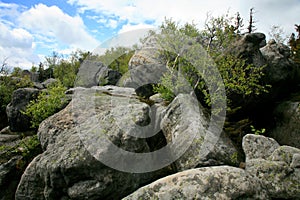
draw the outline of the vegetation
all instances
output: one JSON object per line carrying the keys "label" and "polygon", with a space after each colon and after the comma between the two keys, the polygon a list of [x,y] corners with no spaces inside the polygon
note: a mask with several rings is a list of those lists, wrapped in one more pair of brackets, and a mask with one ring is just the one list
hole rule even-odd
{"label": "vegetation", "polygon": [[74,52],[73,52],[68,59],[65,59],[58,55],[58,53],[54,52],[53,52],[51,56],[47,57],[46,58],[46,63],[45,63],[48,67],[45,71],[44,66],[41,62],[38,70],[39,76],[39,81],[43,81],[49,78],[55,78],[61,81],[61,82],[65,87],[70,88],[74,86],[74,82],[81,63],[84,60],[88,57],[90,53],[78,50]]}
{"label": "vegetation", "polygon": [[33,84],[29,78],[30,77],[22,77],[24,78],[7,76],[4,76],[0,77],[0,101],[1,103],[0,112],[5,114],[6,106],[10,103],[13,91],[19,88],[32,87],[33,85]]}
{"label": "vegetation", "polygon": [[39,125],[43,120],[59,111],[61,108],[65,106],[66,102],[66,96],[65,94],[66,88],[59,82],[56,83],[51,85],[47,88],[47,91],[43,91],[39,94],[37,99],[36,100],[32,100],[28,105],[26,111],[23,113],[27,115],[32,119],[31,123],[33,128],[37,128]]}
{"label": "vegetation", "polygon": [[18,161],[17,165],[17,169],[21,171],[24,171],[26,167],[32,160],[35,157],[39,154],[42,153],[42,149],[39,141],[37,135],[33,135],[35,136],[22,137],[24,138],[14,146],[8,146],[4,145],[0,146],[0,164],[4,163],[11,159],[14,156],[21,155],[22,159]]}
{"label": "vegetation", "polygon": [[118,46],[120,47],[111,48],[106,50],[104,54],[104,55],[99,56],[96,58],[105,64],[105,65],[114,70],[116,70],[120,72],[121,74],[125,74],[128,70],[128,65],[129,61],[132,56],[134,52],[134,47],[132,48],[124,47]]}
{"label": "vegetation", "polygon": [[[162,44],[165,50],[161,51],[159,56],[163,58],[169,70],[169,72],[163,76],[160,84],[153,86],[157,92],[161,93],[163,97],[170,101],[182,85],[182,81],[178,82],[179,78],[179,74],[184,76],[184,79],[188,80],[193,89],[200,91],[200,96],[204,97],[206,106],[211,106],[211,97],[207,86],[207,80],[212,82],[216,81],[214,75],[219,72],[224,82],[229,110],[234,110],[237,106],[232,103],[237,95],[241,95],[245,98],[251,96],[256,96],[267,91],[268,86],[262,84],[261,79],[263,75],[264,66],[258,67],[248,63],[244,60],[226,51],[230,46],[234,40],[240,36],[242,24],[238,13],[235,18],[227,15],[217,18],[211,18],[207,21],[205,30],[201,31],[197,29],[195,24],[187,24],[180,26],[172,20],[166,20],[160,27],[163,36],[157,35],[158,44]],[[181,37],[188,37],[196,41],[190,48],[194,48],[198,45],[204,46],[213,60],[216,64],[218,72],[212,72],[211,65],[213,65],[206,56],[198,51],[197,54],[201,54],[201,56],[193,55],[193,49],[187,53],[183,52],[182,47],[183,43]],[[201,66],[202,71],[196,70],[195,65]],[[196,58],[192,60],[193,64],[190,62],[192,58]]]}
{"label": "vegetation", "polygon": [[289,44],[291,49],[292,55],[292,59],[298,64],[300,64],[300,25],[297,25],[296,23],[295,28],[297,33],[297,37],[293,32],[289,40]]}
{"label": "vegetation", "polygon": [[[182,26],[170,19],[166,19],[160,27],[160,32],[151,35],[157,39],[158,43],[164,50],[160,51],[158,56],[164,60],[169,71],[161,78],[160,84],[153,85],[155,91],[161,94],[164,99],[169,102],[179,93],[184,92],[195,92],[200,102],[215,114],[222,110],[211,110],[212,103],[217,103],[223,100],[227,102],[227,115],[224,129],[238,144],[247,130],[251,130],[252,121],[246,117],[233,117],[244,109],[245,102],[250,98],[257,98],[262,94],[267,93],[270,86],[263,83],[262,79],[264,75],[263,71],[266,66],[256,66],[245,59],[237,56],[230,51],[234,42],[242,37],[244,24],[238,12],[235,16],[225,15],[216,18],[212,17],[208,17],[204,30],[199,30],[195,24],[186,23]],[[246,32],[252,32],[254,29],[253,9],[250,14],[251,20]],[[225,94],[213,92],[222,90],[225,89]]]}

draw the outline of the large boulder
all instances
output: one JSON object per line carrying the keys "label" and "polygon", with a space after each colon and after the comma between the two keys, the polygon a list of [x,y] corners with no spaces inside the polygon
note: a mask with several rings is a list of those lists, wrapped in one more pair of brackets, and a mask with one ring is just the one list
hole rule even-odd
{"label": "large boulder", "polygon": [[18,132],[27,131],[31,129],[30,117],[29,117],[21,112],[26,110],[26,106],[30,103],[29,102],[37,98],[39,91],[38,89],[30,88],[22,88],[14,91],[13,93],[11,102],[7,106],[6,113],[7,111],[8,122],[11,130],[15,132]]}
{"label": "large boulder", "polygon": [[[183,149],[187,150],[174,163],[178,171],[182,171],[188,169],[205,166],[222,165],[226,164],[231,165],[237,165],[241,162],[240,154],[227,135],[223,132],[219,133],[208,131],[209,119],[204,111],[205,109],[200,106],[196,98],[188,94],[179,94],[168,107],[161,123],[161,126],[167,140],[167,143],[173,143],[178,140],[179,141],[171,152],[176,155],[176,153],[182,151]],[[187,143],[191,144],[186,148]]]}
{"label": "large boulder", "polygon": [[135,51],[134,55],[131,58],[128,65],[129,69],[130,70],[131,70],[139,66],[149,64],[162,64],[162,60],[159,58],[159,54],[158,53],[159,47],[157,43],[157,38],[156,40],[155,36],[152,36],[148,37],[141,48]]}
{"label": "large boulder", "polygon": [[98,84],[99,86],[112,85],[116,85],[117,83],[121,77],[122,76],[121,73],[115,70],[113,70],[108,67],[102,67],[97,74]]}
{"label": "large boulder", "polygon": [[283,102],[279,104],[275,110],[274,116],[275,116],[276,123],[275,128],[271,131],[270,136],[277,140],[281,145],[287,145],[292,146],[300,149],[300,101],[296,99],[291,99],[293,100]]}
{"label": "large boulder", "polygon": [[1,186],[0,195],[0,199],[3,200],[13,200],[16,189],[19,182],[22,174],[22,170],[20,170],[21,165],[23,161],[21,156],[13,156],[8,162],[2,163],[0,159],[0,188]]}
{"label": "large boulder", "polygon": [[[58,81],[59,80],[52,78],[50,78],[41,83],[44,88],[46,88],[57,83]],[[37,85],[36,85],[36,86],[40,87]]]}
{"label": "large boulder", "polygon": [[262,33],[249,33],[251,34],[246,34],[236,40],[227,51],[232,54],[236,56],[247,60],[247,62],[252,64],[252,63],[256,66],[261,66],[265,64],[265,60],[262,55],[260,51],[260,48],[264,47],[266,44],[266,36]]}
{"label": "large boulder", "polygon": [[264,187],[270,197],[278,199],[299,199],[300,195],[300,187],[299,189],[300,181],[300,162],[299,158],[300,154],[300,149],[292,147],[286,146],[280,146],[272,139],[262,136],[254,135],[250,134],[243,137],[243,147],[246,157],[246,171],[251,174],[257,177],[260,181]]}
{"label": "large boulder", "polygon": [[1,130],[7,126],[8,126],[8,122],[7,115],[5,111],[1,112],[3,111],[0,111],[0,130]]}
{"label": "large boulder", "polygon": [[117,85],[123,87],[129,87],[134,88],[139,96],[142,96],[147,98],[153,95],[154,94],[152,85],[155,84],[159,83],[163,74],[167,72],[167,69],[165,65],[159,64],[155,64],[151,63],[153,64],[147,64],[136,66],[125,73],[119,81]]}
{"label": "large boulder", "polygon": [[[278,86],[284,87],[289,86],[289,89],[291,89],[293,85],[289,85],[293,80],[294,82],[297,74],[297,68],[294,62],[292,61],[290,48],[288,46],[281,43],[277,43],[273,40],[270,40],[266,46],[260,49],[261,52],[263,56],[266,60],[267,64],[265,71],[266,81],[269,85],[270,84],[275,87],[280,87]],[[282,90],[285,89],[285,90],[288,88],[281,88]]]}
{"label": "large boulder", "polygon": [[[132,161],[122,154],[117,154],[116,147],[132,153],[146,153],[151,151],[147,140],[141,136],[145,133],[136,129],[137,125],[143,127],[149,123],[149,105],[139,101],[134,89],[128,88],[121,88],[110,86],[104,87],[95,87],[87,89],[80,88],[74,92],[72,101],[66,108],[42,122],[38,131],[38,136],[44,152],[34,159],[27,168],[22,177],[17,190],[16,195],[16,200],[38,199],[118,199],[129,194],[141,186],[169,173],[171,169],[167,168],[147,173],[129,173],[116,170],[140,162],[138,159]],[[143,171],[143,167],[137,166],[126,170],[139,170]],[[106,164],[113,162],[113,166]],[[130,136],[136,133],[136,137]],[[146,163],[141,163],[142,166]]]}
{"label": "large boulder", "polygon": [[133,200],[142,199],[146,200],[155,199],[162,199],[166,200],[177,199],[219,199],[258,199],[265,200],[270,199],[264,190],[258,179],[241,169],[227,166],[220,166],[216,167],[208,167],[188,170],[172,175],[165,177],[139,189],[132,194],[124,198],[123,200]]}
{"label": "large boulder", "polygon": [[[19,135],[13,134],[9,130],[0,132],[0,188],[1,186],[0,195],[0,200],[14,200],[15,192],[17,188],[18,184],[25,169],[32,159],[40,153],[41,153],[41,149],[36,136],[32,136],[26,137],[22,139]],[[2,134],[5,132],[7,134]]]}
{"label": "large boulder", "polygon": [[120,79],[121,75],[118,71],[113,70],[109,68],[101,62],[97,61],[89,60],[85,60],[81,65],[79,70],[75,84],[75,86],[80,87],[78,86],[85,87],[89,87],[101,85],[101,86],[108,85],[115,85],[119,79]]}

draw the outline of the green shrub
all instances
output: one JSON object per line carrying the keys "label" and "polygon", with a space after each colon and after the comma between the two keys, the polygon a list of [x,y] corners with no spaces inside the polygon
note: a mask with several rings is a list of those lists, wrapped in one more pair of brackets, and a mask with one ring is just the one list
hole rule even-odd
{"label": "green shrub", "polygon": [[[235,19],[227,16],[218,18],[213,18],[208,22],[205,30],[201,31],[197,30],[196,25],[187,23],[183,27],[170,20],[166,20],[161,26],[161,33],[167,34],[153,34],[156,38],[160,46],[163,50],[159,52],[158,56],[164,60],[170,72],[161,78],[160,84],[154,86],[156,92],[162,93],[160,94],[169,101],[176,96],[172,93],[180,91],[178,88],[182,87],[182,81],[177,82],[180,79],[179,74],[187,80],[192,89],[197,89],[203,98],[202,100],[207,106],[211,106],[211,102],[225,97],[215,96],[210,95],[207,84],[213,86],[216,92],[221,86],[216,84],[221,82],[217,80],[216,74],[220,74],[224,84],[226,93],[228,109],[232,111],[241,105],[234,105],[234,98],[237,95],[247,98],[253,96],[257,96],[268,91],[269,86],[262,83],[261,79],[264,75],[263,72],[264,66],[257,67],[252,64],[249,64],[244,60],[231,54],[226,51],[235,40],[240,37],[239,30],[240,25],[234,28],[231,20]],[[182,48],[185,44],[190,44],[186,49]],[[195,66],[199,66],[202,70],[196,70]],[[207,52],[198,52],[202,50]],[[216,69],[210,66],[216,66]],[[177,74],[177,80],[174,76]]]}
{"label": "green shrub", "polygon": [[50,116],[54,114],[60,110],[66,103],[66,96],[65,94],[66,88],[59,82],[56,83],[51,85],[47,88],[47,91],[43,91],[39,94],[37,99],[30,102],[25,112],[23,112],[31,118],[32,127],[34,128],[38,127],[41,122]]}

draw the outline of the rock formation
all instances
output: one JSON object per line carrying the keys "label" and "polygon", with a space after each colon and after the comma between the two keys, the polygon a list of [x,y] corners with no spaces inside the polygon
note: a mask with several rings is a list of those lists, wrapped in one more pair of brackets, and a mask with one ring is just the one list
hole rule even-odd
{"label": "rock formation", "polygon": [[25,111],[26,107],[29,103],[31,100],[36,99],[37,95],[38,95],[39,91],[38,89],[28,88],[23,88],[15,91],[14,92],[12,96],[12,100],[11,103],[7,106],[7,110],[6,110],[8,118],[9,125],[11,130],[16,132],[19,131],[28,131],[31,127],[30,118],[26,115],[21,112]]}

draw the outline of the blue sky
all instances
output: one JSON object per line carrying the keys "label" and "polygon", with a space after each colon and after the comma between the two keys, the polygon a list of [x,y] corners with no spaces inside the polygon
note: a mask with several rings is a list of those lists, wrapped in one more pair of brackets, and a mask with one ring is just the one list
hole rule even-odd
{"label": "blue sky", "polygon": [[267,36],[272,25],[278,25],[282,27],[287,35],[294,31],[294,24],[300,24],[300,0],[228,0],[184,0],[88,0],[58,0],[54,1],[48,0],[0,0],[0,62],[6,58],[9,65],[25,68],[30,68],[32,64],[36,65],[54,51],[63,54],[68,54],[77,49],[92,51],[105,41],[120,34],[133,30],[147,28],[154,28],[161,24],[165,17],[171,18],[182,23],[194,21],[201,29],[208,13],[214,16],[220,16],[228,11],[233,14],[239,11],[247,24],[249,9],[254,6],[256,12],[254,16],[257,22],[256,26],[259,31],[264,32]]}

